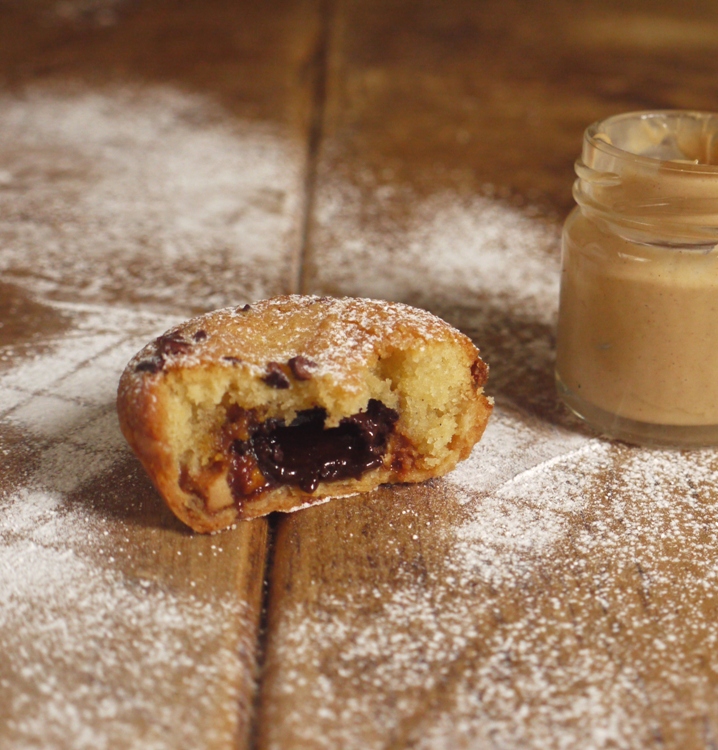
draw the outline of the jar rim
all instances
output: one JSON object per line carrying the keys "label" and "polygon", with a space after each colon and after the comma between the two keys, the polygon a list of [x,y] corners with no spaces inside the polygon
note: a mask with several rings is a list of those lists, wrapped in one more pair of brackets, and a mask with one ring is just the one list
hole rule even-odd
{"label": "jar rim", "polygon": [[718,142],[718,112],[713,112],[694,110],[663,109],[665,110],[654,110],[634,111],[615,115],[596,121],[587,127],[584,133],[584,139],[593,148],[609,156],[624,159],[628,157],[640,164],[653,165],[660,164],[662,170],[681,174],[718,175],[718,163],[714,164],[696,161],[682,162],[650,156],[634,152],[616,145],[602,138],[601,134],[612,126],[619,125],[625,122],[634,121],[690,119],[694,120],[715,121],[714,129],[716,141]]}

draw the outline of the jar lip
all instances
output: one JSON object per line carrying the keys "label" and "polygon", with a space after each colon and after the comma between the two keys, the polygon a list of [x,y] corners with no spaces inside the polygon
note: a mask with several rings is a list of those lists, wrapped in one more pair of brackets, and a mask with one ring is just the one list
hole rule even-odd
{"label": "jar lip", "polygon": [[634,111],[615,115],[596,121],[587,127],[584,133],[584,139],[593,148],[605,154],[618,158],[629,158],[637,163],[642,163],[647,166],[660,164],[662,170],[677,173],[707,175],[718,175],[718,164],[710,164],[698,162],[679,162],[636,153],[612,144],[599,136],[608,126],[620,123],[620,121],[662,119],[666,120],[683,118],[698,120],[715,120],[715,132],[718,140],[718,112],[713,112],[694,110],[663,109],[665,110],[652,110]]}

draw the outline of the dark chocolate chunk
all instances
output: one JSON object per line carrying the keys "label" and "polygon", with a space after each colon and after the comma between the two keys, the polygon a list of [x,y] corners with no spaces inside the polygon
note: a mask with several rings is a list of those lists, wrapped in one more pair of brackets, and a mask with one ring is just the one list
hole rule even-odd
{"label": "dark chocolate chunk", "polygon": [[199,329],[194,333],[193,338],[194,342],[199,342],[203,341],[207,339],[207,332],[203,329]]}
{"label": "dark chocolate chunk", "polygon": [[237,365],[241,363],[242,361],[241,359],[233,356],[224,356],[223,355],[222,360],[232,363],[233,365]]}
{"label": "dark chocolate chunk", "polygon": [[292,373],[297,380],[304,381],[311,379],[317,366],[315,362],[305,357],[298,355],[288,360],[288,365]]}
{"label": "dark chocolate chunk", "polygon": [[168,357],[187,352],[192,349],[192,343],[184,339],[180,333],[176,332],[163,335],[157,338],[155,343],[156,347],[156,354],[149,359],[140,361],[135,369],[137,371],[155,373],[162,369]]}
{"label": "dark chocolate chunk", "polygon": [[188,351],[192,348],[192,344],[183,338],[181,334],[177,332],[173,332],[159,337],[156,342],[159,355],[162,357],[167,356],[171,356],[184,353]]}
{"label": "dark chocolate chunk", "polygon": [[250,304],[246,304],[242,306],[238,306],[236,309],[237,312],[247,312],[251,310],[251,306]]}
{"label": "dark chocolate chunk", "polygon": [[144,372],[155,373],[160,371],[164,363],[163,359],[159,358],[152,358],[150,359],[142,360],[136,365],[135,370],[137,372]]}
{"label": "dark chocolate chunk", "polygon": [[280,364],[276,362],[269,362],[266,369],[266,373],[262,378],[263,382],[275,389],[286,389],[290,387],[290,382],[282,369]]}

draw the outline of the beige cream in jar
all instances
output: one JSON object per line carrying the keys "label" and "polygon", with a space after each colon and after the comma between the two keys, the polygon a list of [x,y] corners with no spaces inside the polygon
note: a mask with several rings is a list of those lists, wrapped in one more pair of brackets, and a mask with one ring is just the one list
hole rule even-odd
{"label": "beige cream in jar", "polygon": [[578,204],[564,224],[563,255],[556,372],[559,393],[572,410],[606,435],[639,443],[683,446],[718,444],[718,114],[670,111],[626,114],[610,118],[587,129],[573,193]]}

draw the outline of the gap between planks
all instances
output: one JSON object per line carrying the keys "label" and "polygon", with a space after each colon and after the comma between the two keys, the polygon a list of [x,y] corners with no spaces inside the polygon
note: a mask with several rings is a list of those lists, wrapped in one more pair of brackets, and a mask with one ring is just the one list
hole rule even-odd
{"label": "gap between planks", "polygon": [[304,187],[304,207],[300,239],[300,244],[292,291],[302,294],[306,293],[308,286],[307,259],[313,222],[320,147],[323,138],[329,61],[331,42],[335,31],[336,4],[335,0],[323,0],[320,5],[321,23],[316,47],[310,65],[313,71],[313,86],[312,109],[307,145],[306,168]]}
{"label": "gap between planks", "polygon": [[[320,5],[321,23],[315,49],[309,64],[313,76],[312,95],[312,105],[306,152],[306,169],[304,183],[304,201],[296,266],[291,278],[289,292],[303,294],[308,287],[306,260],[308,254],[314,209],[320,147],[323,138],[330,44],[333,36],[336,4],[333,0],[325,0]],[[255,666],[257,677],[257,686],[254,694],[247,750],[257,750],[259,733],[258,721],[262,696],[262,684],[268,634],[267,621],[269,606],[269,595],[274,563],[276,532],[282,517],[274,515],[269,517],[265,552],[263,586],[257,635],[255,641]],[[237,750],[243,750],[241,740]]]}

